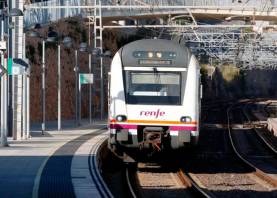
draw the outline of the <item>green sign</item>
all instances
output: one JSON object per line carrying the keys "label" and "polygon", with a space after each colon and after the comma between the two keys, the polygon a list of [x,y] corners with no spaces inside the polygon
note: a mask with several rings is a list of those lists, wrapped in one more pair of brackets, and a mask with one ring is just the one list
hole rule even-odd
{"label": "green sign", "polygon": [[29,67],[28,63],[28,59],[12,58],[8,58],[8,74],[11,75],[22,75],[27,71]]}
{"label": "green sign", "polygon": [[8,58],[8,74],[11,75],[12,75],[12,69],[13,59],[12,58]]}
{"label": "green sign", "polygon": [[93,74],[89,73],[80,73],[79,76],[79,80],[80,84],[93,84]]}

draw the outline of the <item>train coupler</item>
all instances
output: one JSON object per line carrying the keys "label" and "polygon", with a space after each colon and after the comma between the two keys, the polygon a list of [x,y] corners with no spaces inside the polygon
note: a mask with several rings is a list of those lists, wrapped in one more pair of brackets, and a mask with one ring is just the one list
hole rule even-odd
{"label": "train coupler", "polygon": [[161,127],[145,127],[143,131],[143,141],[139,143],[140,150],[146,147],[149,148],[151,148],[156,151],[160,151],[163,149],[161,148],[162,142],[162,136],[163,128]]}

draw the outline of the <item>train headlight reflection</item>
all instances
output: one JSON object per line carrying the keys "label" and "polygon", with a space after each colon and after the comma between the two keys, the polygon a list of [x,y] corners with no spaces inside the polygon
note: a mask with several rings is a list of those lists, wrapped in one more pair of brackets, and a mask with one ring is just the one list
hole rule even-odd
{"label": "train headlight reflection", "polygon": [[116,115],[116,120],[119,122],[123,122],[127,120],[127,117],[124,115],[118,115],[117,117]]}
{"label": "train headlight reflection", "polygon": [[189,116],[182,116],[180,119],[181,122],[191,122],[192,120],[193,119]]}

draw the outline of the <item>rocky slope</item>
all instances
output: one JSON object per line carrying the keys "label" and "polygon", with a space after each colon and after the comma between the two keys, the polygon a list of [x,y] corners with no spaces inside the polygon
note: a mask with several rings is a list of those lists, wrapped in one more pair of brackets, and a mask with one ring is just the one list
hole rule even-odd
{"label": "rocky slope", "polygon": [[[62,101],[62,119],[73,119],[75,115],[75,74],[74,70],[75,62],[75,49],[79,49],[79,43],[84,42],[88,42],[88,26],[84,25],[81,18],[71,18],[51,24],[54,31],[58,32],[61,40],[66,36],[70,36],[73,40],[73,44],[71,48],[66,48],[61,45],[61,83],[62,91],[61,95]],[[31,69],[31,103],[30,110],[32,122],[40,121],[41,117],[41,74],[42,44],[41,39],[37,38],[26,37],[26,54],[30,61]],[[57,119],[57,44],[50,43],[46,43],[46,50],[45,54],[46,64],[46,120],[53,120]],[[99,62],[94,56],[92,66],[96,81],[93,87],[93,93],[94,91],[93,100],[94,108],[99,106],[100,77],[99,76]],[[103,45],[105,50],[111,50],[113,54],[118,49],[116,32],[105,31],[104,33],[105,41]],[[82,90],[82,117],[87,117],[89,112],[88,103],[88,94],[89,92],[88,85],[83,85]],[[88,73],[88,53],[84,52],[78,52],[79,65],[81,73]],[[45,26],[38,30],[43,37],[46,37],[50,26]],[[105,73],[105,78],[109,69],[110,59],[106,57],[104,61]],[[97,110],[94,109],[94,116],[97,116]]]}

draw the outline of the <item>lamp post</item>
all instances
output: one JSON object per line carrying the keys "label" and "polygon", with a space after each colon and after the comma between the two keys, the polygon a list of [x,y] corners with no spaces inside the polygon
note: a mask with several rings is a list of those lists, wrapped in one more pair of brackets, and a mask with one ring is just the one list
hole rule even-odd
{"label": "lamp post", "polygon": [[99,57],[101,58],[100,62],[101,66],[101,78],[100,76],[101,80],[100,89],[101,89],[100,96],[100,110],[101,116],[100,114],[101,119],[103,119],[104,109],[104,91],[103,76],[103,72],[104,74],[102,66],[103,64],[103,58],[108,57],[112,56],[111,55],[111,51],[107,50],[103,53],[100,52],[103,51],[99,48],[95,48],[92,50],[92,54],[96,57],[99,58]]}
{"label": "lamp post", "polygon": [[[75,50],[75,68],[76,86],[76,98],[75,96],[76,104],[75,110],[76,108],[76,122],[79,127],[81,124],[81,101],[81,84],[79,78],[79,74],[78,57],[78,50]],[[79,46],[79,51],[82,52],[87,52],[88,50],[88,48],[87,43],[82,42]]]}
{"label": "lamp post", "polygon": [[58,44],[58,75],[57,73],[58,81],[57,79],[58,83],[57,82],[58,86],[58,116],[58,130],[61,130],[61,67],[60,60],[61,52],[60,54],[61,44],[64,44],[65,47],[70,47],[72,43],[72,39],[69,37],[65,37],[62,42]]}
{"label": "lamp post", "polygon": [[[93,122],[92,121],[92,84],[89,84],[89,123]],[[88,62],[89,73],[92,73],[92,67],[91,69],[92,60],[92,56],[90,52],[89,53],[89,64]]]}
{"label": "lamp post", "polygon": [[[76,67],[75,65],[76,79],[76,124],[77,122],[79,126],[80,125],[81,117],[81,85],[79,80],[79,76],[78,57],[78,52],[76,49],[75,53]],[[87,45],[87,43],[81,43],[79,47],[79,51],[82,52],[88,52],[89,54],[89,59],[88,63],[89,73],[92,73],[91,63],[92,61],[92,55],[96,57],[106,57],[111,55],[111,51],[107,51],[103,54],[101,54],[101,52],[99,48],[94,48],[90,49]],[[91,124],[92,120],[92,85],[90,82],[89,87],[89,121]],[[77,89],[78,87],[78,91]]]}
{"label": "lamp post", "polygon": [[[45,39],[36,31],[30,31],[32,32],[28,32],[27,35],[29,37],[38,38],[42,38],[42,69],[41,73],[42,79],[41,92],[42,96],[41,101],[42,119],[41,124],[41,129],[42,135],[44,134],[45,130],[45,119],[46,121],[45,112]],[[36,24],[35,29],[40,29],[41,26],[39,25],[38,27]]]}
{"label": "lamp post", "polygon": [[41,126],[42,134],[44,134],[45,130],[45,122],[46,118],[45,113],[45,41],[43,38],[42,43],[42,88],[41,86],[42,90],[42,122]]}
{"label": "lamp post", "polygon": [[[42,133],[44,133],[45,129],[45,43],[47,42],[54,43],[58,43],[58,67],[57,80],[58,94],[57,92],[58,98],[58,111],[57,109],[58,115],[58,130],[61,130],[61,64],[60,60],[61,52],[60,54],[61,44],[62,44],[66,47],[71,47],[72,43],[72,39],[69,37],[65,37],[61,43],[58,39],[58,33],[52,30],[54,29],[50,28],[49,29],[48,35],[46,39],[46,41],[43,37],[42,46]],[[38,32],[34,31],[33,32],[29,32],[29,36],[32,37],[42,38]],[[37,29],[41,26],[38,24],[36,25]]]}
{"label": "lamp post", "polygon": [[[29,31],[27,35],[30,37],[38,38],[42,38],[42,52],[41,69],[41,108],[42,112],[41,127],[41,131],[42,135],[44,135],[45,129],[45,122],[46,118],[45,117],[45,45],[46,40],[50,41],[54,40],[53,39],[52,35],[51,37],[47,37],[47,39],[45,40],[39,33],[35,31],[31,31],[30,33]],[[49,32],[48,35],[49,36]]]}
{"label": "lamp post", "polygon": [[61,43],[58,39],[58,33],[57,33],[52,30],[48,33],[48,36],[47,41],[50,42],[58,43],[58,65],[57,82],[58,94],[57,92],[58,98],[58,110],[57,108],[58,116],[58,130],[61,130],[61,65],[60,58],[61,54],[60,50],[61,48],[61,44],[62,44],[66,47],[70,47],[72,43],[72,39],[69,37],[65,37]]}
{"label": "lamp post", "polygon": [[76,48],[75,53],[75,65],[74,69],[75,73],[75,125],[78,126],[79,126],[78,108],[78,96],[79,90],[78,92],[79,86],[79,78],[78,80],[79,74],[78,58],[78,51]]}
{"label": "lamp post", "polygon": [[[89,58],[88,65],[89,73],[92,73],[92,66],[91,68],[92,60],[92,55],[94,52],[92,48],[92,50],[88,47],[86,43],[81,43],[79,49],[80,52],[88,52],[89,54]],[[89,123],[93,122],[92,121],[92,85],[90,82],[89,87]],[[79,84],[79,91],[78,90],[79,96],[79,104],[78,102],[79,106],[78,109],[80,109],[80,115],[81,113],[81,85]],[[78,81],[78,83],[81,83],[79,81]],[[77,59],[76,60],[77,62]]]}
{"label": "lamp post", "polygon": [[[88,66],[89,72],[92,76],[93,75],[92,72],[92,56],[97,53],[98,53],[98,50],[95,48],[90,49],[92,48],[88,49],[89,57]],[[92,93],[93,95],[92,90],[92,83],[90,83],[89,86],[89,123],[92,123]]]}
{"label": "lamp post", "polygon": [[58,117],[57,115],[58,119],[58,130],[61,130],[61,71],[60,58],[61,54],[60,56],[60,50],[61,46],[62,45],[58,44],[58,66],[57,79],[58,77],[57,81],[58,97]]}

